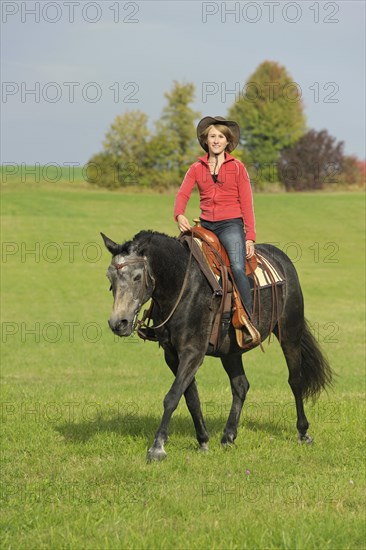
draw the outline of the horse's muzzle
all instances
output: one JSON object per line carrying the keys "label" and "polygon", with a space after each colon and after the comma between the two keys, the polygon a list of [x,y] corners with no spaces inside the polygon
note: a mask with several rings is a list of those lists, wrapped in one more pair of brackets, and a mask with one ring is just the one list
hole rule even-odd
{"label": "horse's muzzle", "polygon": [[128,336],[132,335],[133,329],[133,321],[130,321],[126,319],[115,320],[113,319],[109,319],[108,324],[113,333],[121,337]]}

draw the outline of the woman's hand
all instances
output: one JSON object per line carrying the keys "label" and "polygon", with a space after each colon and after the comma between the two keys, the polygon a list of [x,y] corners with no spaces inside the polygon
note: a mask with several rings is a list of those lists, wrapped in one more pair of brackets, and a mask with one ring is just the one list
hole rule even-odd
{"label": "woman's hand", "polygon": [[188,220],[183,214],[177,216],[177,218],[178,226],[181,232],[187,231],[187,230],[191,229],[191,226]]}
{"label": "woman's hand", "polygon": [[254,248],[254,242],[251,240],[247,240],[246,243],[246,258],[248,258],[248,259],[254,256],[255,251]]}

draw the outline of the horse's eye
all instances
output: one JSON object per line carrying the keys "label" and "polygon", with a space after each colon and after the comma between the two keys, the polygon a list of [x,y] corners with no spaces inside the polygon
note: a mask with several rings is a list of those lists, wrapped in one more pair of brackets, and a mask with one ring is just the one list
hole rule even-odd
{"label": "horse's eye", "polygon": [[133,279],[134,282],[140,281],[141,279],[141,274],[137,274],[139,275],[136,275]]}
{"label": "horse's eye", "polygon": [[109,289],[109,291],[112,291],[112,284]]}

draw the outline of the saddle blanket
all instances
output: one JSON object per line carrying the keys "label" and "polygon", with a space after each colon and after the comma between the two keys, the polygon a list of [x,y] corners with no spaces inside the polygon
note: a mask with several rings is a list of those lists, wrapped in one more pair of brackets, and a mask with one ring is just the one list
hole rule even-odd
{"label": "saddle blanket", "polygon": [[[253,277],[255,277],[259,288],[263,288],[269,286],[271,286],[272,282],[278,284],[284,283],[284,279],[282,275],[278,273],[276,269],[270,261],[260,253],[256,252],[257,263],[257,267],[254,271]],[[248,275],[251,277],[251,274]]]}

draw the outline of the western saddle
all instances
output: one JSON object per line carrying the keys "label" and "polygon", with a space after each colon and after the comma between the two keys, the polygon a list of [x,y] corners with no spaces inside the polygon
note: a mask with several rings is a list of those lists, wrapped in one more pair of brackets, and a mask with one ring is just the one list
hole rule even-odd
{"label": "western saddle", "polygon": [[[214,233],[201,226],[199,219],[194,219],[195,225],[189,230],[180,235],[179,240],[187,243],[193,255],[199,264],[201,269],[211,286],[215,296],[221,296],[221,302],[213,324],[210,341],[213,351],[217,351],[221,343],[221,328],[223,319],[230,319],[235,331],[238,345],[243,349],[251,349],[261,344],[261,338],[260,334],[249,318],[248,314],[244,308],[230,268],[230,262],[226,251]],[[255,255],[246,262],[246,275],[252,274],[257,266],[257,259]]]}

